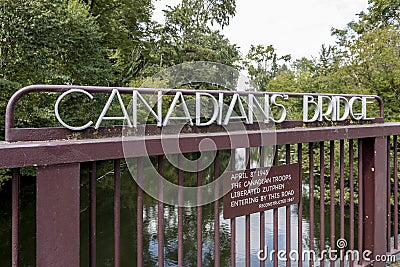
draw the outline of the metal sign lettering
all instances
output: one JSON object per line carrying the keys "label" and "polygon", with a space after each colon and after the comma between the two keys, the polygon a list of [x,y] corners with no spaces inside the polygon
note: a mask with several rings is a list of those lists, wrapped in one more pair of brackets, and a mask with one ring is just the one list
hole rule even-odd
{"label": "metal sign lettering", "polygon": [[223,198],[223,213],[224,218],[231,218],[254,213],[298,203],[300,198],[300,176],[299,163],[293,164],[260,168],[229,172],[225,173],[224,182],[224,191],[231,190]]}
{"label": "metal sign lettering", "polygon": [[[72,89],[65,92],[59,96],[55,104],[55,115],[60,124],[69,129],[74,131],[83,130],[92,126],[96,129],[100,127],[103,120],[110,120],[125,121],[126,125],[132,128],[137,127],[138,104],[141,103],[143,106],[157,122],[158,127],[166,126],[173,120],[183,120],[191,125],[202,126],[207,126],[214,123],[221,125],[228,125],[232,119],[243,119],[245,124],[253,124],[255,120],[254,115],[255,111],[262,115],[258,119],[268,122],[281,123],[285,121],[287,117],[287,112],[284,102],[289,99],[288,94],[273,93],[257,94],[249,93],[245,96],[235,93],[231,96],[229,107],[224,109],[223,107],[226,96],[223,91],[216,94],[207,93],[207,91],[199,91],[194,93],[195,105],[195,112],[191,114],[186,103],[187,97],[185,90],[176,92],[166,114],[162,113],[163,97],[167,91],[160,89],[156,91],[157,95],[156,107],[152,107],[146,100],[138,89],[132,89],[132,99],[131,116],[129,116],[118,89],[113,89],[101,113],[98,117],[96,123],[89,121],[84,126],[75,126],[66,124],[59,114],[59,105],[68,94],[84,94],[91,99],[93,99],[93,95],[82,89]],[[367,116],[367,104],[372,103],[376,96],[355,96],[349,97],[330,95],[320,95],[316,97],[309,95],[303,95],[303,122],[326,121],[343,121],[349,119],[357,121],[375,119]],[[208,99],[212,105],[212,117],[207,121],[201,121],[201,103]],[[107,117],[106,114],[115,98],[117,98],[121,108],[121,116],[115,117]],[[185,116],[174,117],[173,114],[179,102],[183,110]],[[280,116],[275,118],[271,112],[271,108],[275,108],[279,110]],[[232,112],[236,106],[240,108],[239,116],[233,116]]]}

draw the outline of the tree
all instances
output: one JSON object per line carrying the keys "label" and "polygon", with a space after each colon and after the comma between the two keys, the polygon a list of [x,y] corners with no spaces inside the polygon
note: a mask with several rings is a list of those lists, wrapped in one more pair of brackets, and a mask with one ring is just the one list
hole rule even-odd
{"label": "tree", "polygon": [[157,24],[151,20],[152,12],[153,8],[151,0],[88,0],[84,1],[90,6],[90,12],[99,25],[99,29],[102,34],[101,44],[107,51],[109,60],[113,65],[113,70],[116,76],[115,85],[122,86],[126,86],[128,82],[138,76],[140,71],[145,68],[150,56],[150,52],[154,46],[155,39],[157,38],[155,28]]}
{"label": "tree", "polygon": [[291,55],[278,56],[273,46],[269,45],[266,47],[262,45],[256,45],[258,46],[251,45],[250,49],[243,62],[244,67],[246,68],[251,79],[254,87],[260,90],[265,90],[269,82],[276,78],[280,73],[288,70],[286,63],[289,63],[291,59]]}
{"label": "tree", "polygon": [[359,20],[349,23],[345,29],[341,30],[333,29],[332,33],[338,38],[340,62],[342,66],[341,70],[345,69],[350,76],[354,84],[371,94],[377,94],[381,96],[385,102],[386,112],[386,118],[390,120],[399,120],[400,116],[399,101],[397,97],[400,89],[400,78],[399,80],[400,67],[399,58],[400,60],[399,48],[400,38],[399,34],[400,26],[399,20],[400,4],[398,1],[388,0],[369,0],[368,12],[359,14]]}
{"label": "tree", "polygon": [[[60,0],[51,1],[47,0],[0,0],[2,11],[0,15],[0,86],[2,99],[5,103],[1,107],[3,115],[6,102],[17,89],[32,84],[55,84],[106,85],[112,83],[113,79],[112,67],[101,44],[102,36],[95,18],[90,13],[87,5],[77,0],[73,0],[68,2]],[[32,94],[23,98],[17,107],[17,126],[27,125],[33,127],[54,125],[55,120],[48,120],[55,115],[52,110],[54,103],[54,95],[44,94]],[[74,104],[69,107],[74,110]],[[0,120],[3,121],[4,114]]]}
{"label": "tree", "polygon": [[108,84],[112,79],[110,65],[105,56],[105,52],[100,43],[101,37],[97,23],[90,13],[86,5],[77,0],[66,2],[61,0],[51,1],[45,0],[41,1],[37,0],[1,0],[2,11],[0,15],[1,24],[0,29],[0,67],[2,71],[0,78],[19,83],[23,85],[43,83],[61,84],[65,83],[82,84]]}
{"label": "tree", "polygon": [[[222,63],[228,65],[233,65],[239,58],[239,54],[237,46],[230,43],[220,32],[218,26],[221,28],[228,25],[230,19],[235,13],[235,1],[231,0],[206,1],[194,0],[183,0],[182,3],[172,7],[170,6],[164,11],[166,19],[165,25],[158,25],[158,37],[154,48],[151,53],[153,65],[160,69],[185,62],[198,61],[210,61]],[[212,29],[213,24],[216,29]]]}

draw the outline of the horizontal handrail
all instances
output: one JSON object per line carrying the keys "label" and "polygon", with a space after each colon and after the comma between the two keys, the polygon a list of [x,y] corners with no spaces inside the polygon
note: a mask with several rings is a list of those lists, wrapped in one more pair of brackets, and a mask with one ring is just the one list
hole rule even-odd
{"label": "horizontal handrail", "polygon": [[[124,146],[135,148],[128,152],[130,157],[161,155],[166,154],[162,146],[172,148],[168,152],[172,154],[198,152],[200,144],[203,140],[208,139],[212,140],[214,144],[207,147],[202,146],[202,151],[234,149],[248,146],[255,147],[264,146],[327,141],[332,140],[352,139],[385,136],[400,135],[400,123],[383,123],[381,124],[340,126],[330,127],[300,128],[289,129],[249,131],[242,131],[226,133],[204,133],[200,135],[191,133],[177,135],[160,135],[123,138],[109,138],[97,139],[18,142],[13,143],[5,142],[0,142],[0,169],[33,166],[42,166],[66,163],[84,162],[125,158]],[[141,147],[147,149],[137,149]],[[176,146],[177,142],[181,145]]]}

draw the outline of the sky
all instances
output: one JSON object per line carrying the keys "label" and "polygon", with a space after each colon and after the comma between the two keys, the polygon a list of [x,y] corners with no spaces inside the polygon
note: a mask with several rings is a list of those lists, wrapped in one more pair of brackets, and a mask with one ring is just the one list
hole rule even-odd
{"label": "sky", "polygon": [[[331,36],[331,28],[343,28],[351,21],[357,18],[356,14],[367,9],[368,0],[272,0],[237,0],[236,16],[231,19],[229,26],[223,29],[222,32],[231,42],[238,45],[242,54],[247,54],[251,44],[257,45],[260,44],[266,46],[272,44],[279,55],[291,54],[293,59],[297,58],[306,57],[317,56],[322,44],[334,44],[335,38]],[[174,5],[180,2],[179,0],[163,0],[155,2],[155,7],[154,18],[163,23],[163,14],[162,10],[167,5]]]}

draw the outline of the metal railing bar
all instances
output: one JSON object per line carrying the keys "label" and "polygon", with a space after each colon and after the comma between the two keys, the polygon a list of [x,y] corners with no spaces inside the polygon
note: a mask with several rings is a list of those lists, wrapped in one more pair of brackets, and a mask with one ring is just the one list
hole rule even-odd
{"label": "metal railing bar", "polygon": [[[285,215],[286,241],[286,255],[289,255],[291,248],[291,205],[287,206],[286,206],[285,210],[286,214]],[[290,156],[291,150],[290,152],[291,147],[288,143],[285,147],[286,164],[290,164],[291,159]],[[287,260],[286,263],[286,267],[290,267],[292,265],[291,264],[290,260]]]}
{"label": "metal railing bar", "polygon": [[120,265],[120,199],[121,193],[120,189],[121,185],[120,178],[121,178],[120,173],[120,161],[121,160],[118,159],[114,160],[114,265],[115,267],[119,267]]}
{"label": "metal railing bar", "polygon": [[[362,180],[363,174],[363,170],[362,155],[363,151],[362,146],[362,140],[358,138],[358,252],[361,253],[363,252],[363,212],[364,206],[363,208],[364,202],[362,195],[363,197],[363,178]],[[358,263],[360,266],[362,263],[362,259],[360,259]]]}
{"label": "metal railing bar", "polygon": [[[309,202],[310,222],[310,227],[309,231],[310,237],[310,244],[309,248],[312,252],[314,249],[314,148],[313,150],[314,143],[310,142],[309,145],[309,197]],[[314,266],[314,261],[315,260],[310,257],[310,267]]]}
{"label": "metal railing bar", "polygon": [[[236,265],[236,218],[231,218],[230,221],[230,267],[235,267]],[[236,162],[235,157],[236,156],[235,149],[232,149],[231,152],[230,166],[230,170],[233,171],[236,169],[235,166]]]}
{"label": "metal railing bar", "polygon": [[[245,255],[246,267],[250,267],[251,265],[251,257],[250,253],[251,249],[250,238],[250,215],[245,215],[245,243],[246,241],[245,248]],[[250,148],[246,148],[245,151],[245,168],[248,169],[250,168]]]}
{"label": "metal railing bar", "polygon": [[[320,204],[320,236],[320,251],[323,251],[325,248],[325,176],[325,145],[324,141],[319,143],[320,153]],[[320,264],[321,267],[324,267],[325,264],[324,259],[321,259]]]}
{"label": "metal railing bar", "polygon": [[197,194],[197,199],[198,203],[197,210],[197,266],[201,267],[202,265],[202,251],[203,247],[202,242],[202,208],[201,204],[202,198],[200,186],[202,186],[202,178],[203,174],[202,167],[202,163],[200,159],[201,158],[201,154],[202,153],[198,152],[198,156],[197,169],[198,169],[197,176],[197,184],[199,188]]}
{"label": "metal railing bar", "polygon": [[20,266],[20,168],[12,169],[12,219],[11,217],[12,224],[11,229],[12,255],[12,267],[16,267]]}
{"label": "metal railing bar", "polygon": [[[302,167],[303,159],[302,152],[303,154],[302,147],[302,143],[298,143],[297,146],[297,150],[298,155],[297,156],[299,165],[300,181],[299,195],[298,212],[298,254],[301,255],[303,250],[302,247],[302,236],[303,232],[302,221],[302,180],[303,174]],[[299,259],[298,264],[299,267],[302,267],[303,264],[302,259]]]}
{"label": "metal railing bar", "polygon": [[[260,223],[260,250],[263,251],[264,254],[268,252],[265,251],[265,211],[262,211],[258,214],[260,214],[260,220],[259,225]],[[260,166],[261,168],[265,166],[265,148],[261,146],[259,149],[260,161]],[[265,261],[261,260],[260,261],[260,267],[264,267],[265,265]]]}
{"label": "metal railing bar", "polygon": [[[339,141],[340,143],[339,153],[340,155],[340,206],[340,238],[344,240],[344,226],[345,222],[344,211],[345,204],[344,191],[344,181],[345,177],[344,176],[344,168],[345,170],[344,162],[344,141],[343,139]],[[341,258],[340,263],[340,267],[344,267],[344,259],[342,260]]]}
{"label": "metal railing bar", "polygon": [[96,162],[92,162],[90,163],[89,172],[89,241],[90,239],[89,246],[89,264],[91,267],[95,267],[96,265],[96,180],[97,182],[96,175]]}
{"label": "metal railing bar", "polygon": [[143,242],[143,191],[140,185],[143,181],[143,169],[144,171],[143,163],[143,159],[138,157],[137,162],[137,178],[138,182],[137,189],[137,266],[139,267],[143,267],[144,262],[143,261],[143,247],[144,249]]}
{"label": "metal railing bar", "polygon": [[398,185],[399,181],[398,176],[398,150],[397,135],[393,135],[394,149],[394,155],[393,159],[394,165],[393,163],[394,175],[394,217],[394,245],[394,249],[397,250],[399,242],[398,237],[398,229],[399,225],[398,212],[399,208],[398,195]]}
{"label": "metal railing bar", "polygon": [[387,175],[386,180],[387,178],[387,227],[386,231],[387,237],[386,250],[387,252],[391,251],[391,236],[392,226],[391,205],[391,159],[390,136],[387,139]]}
{"label": "metal railing bar", "polygon": [[179,185],[178,194],[178,265],[179,267],[183,267],[184,265],[184,252],[183,247],[184,249],[183,228],[183,223],[184,225],[183,218],[183,194],[182,190],[183,182],[183,177],[182,160],[183,155],[178,155],[178,187]]}
{"label": "metal railing bar", "polygon": [[[334,184],[335,174],[335,168],[334,164],[335,160],[334,153],[335,147],[335,143],[334,141],[330,141],[330,244],[332,248],[336,247],[335,238],[335,188]],[[334,267],[334,261],[330,260],[330,267]]]}
{"label": "metal railing bar", "polygon": [[[355,233],[354,224],[354,219],[355,221],[354,212],[354,143],[353,139],[349,139],[349,173],[350,193],[350,244],[349,249],[353,251],[354,249],[355,236],[354,231]],[[350,267],[353,267],[354,263],[354,261],[350,261]]]}
{"label": "metal railing bar", "polygon": [[[214,257],[215,257],[214,261],[214,265],[215,267],[219,267],[220,265],[220,233],[219,206],[219,202],[218,197],[220,188],[219,187],[219,183],[215,184],[214,192],[215,196],[214,207]],[[219,151],[216,152],[214,163],[214,179],[218,179],[218,178],[220,174],[220,155]]]}
{"label": "metal railing bar", "polygon": [[163,178],[164,172],[164,156],[160,155],[159,157],[158,155],[158,173],[159,177],[158,182],[158,195],[159,199],[157,203],[158,211],[157,218],[158,216],[158,226],[157,230],[158,240],[158,265],[159,267],[163,267],[164,265],[164,205],[162,201],[159,200],[163,200],[164,192]]}

